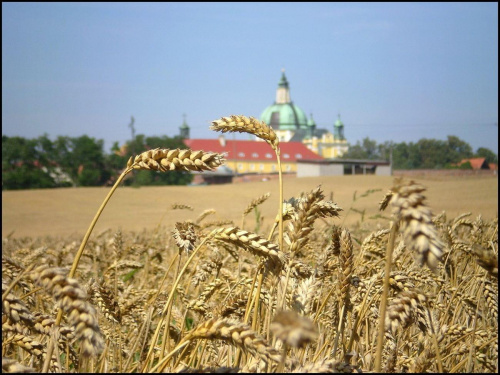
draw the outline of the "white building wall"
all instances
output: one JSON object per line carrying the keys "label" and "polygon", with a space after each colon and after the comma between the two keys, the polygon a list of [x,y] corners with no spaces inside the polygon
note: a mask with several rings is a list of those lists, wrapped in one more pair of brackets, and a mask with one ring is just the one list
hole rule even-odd
{"label": "white building wall", "polygon": [[336,176],[342,176],[344,173],[344,169],[343,164],[330,164],[328,165],[321,165],[320,170],[320,175],[325,176],[335,175]]}
{"label": "white building wall", "polygon": [[297,177],[312,177],[333,175],[337,175],[339,176],[343,175],[343,164],[332,164],[328,165],[312,163],[297,163]]}
{"label": "white building wall", "polygon": [[320,174],[320,166],[319,164],[307,163],[297,163],[297,177],[312,177],[319,176]]}
{"label": "white building wall", "polygon": [[375,174],[381,176],[391,176],[392,174],[390,165],[380,165],[376,167]]}

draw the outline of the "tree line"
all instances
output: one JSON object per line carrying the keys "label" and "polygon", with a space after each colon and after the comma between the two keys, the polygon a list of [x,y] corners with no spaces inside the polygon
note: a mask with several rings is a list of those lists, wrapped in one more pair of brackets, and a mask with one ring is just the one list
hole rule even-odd
{"label": "tree line", "polygon": [[437,169],[460,168],[471,168],[470,163],[466,163],[460,167],[454,165],[464,159],[479,157],[484,157],[488,163],[493,163],[498,164],[498,156],[492,151],[483,147],[478,148],[475,153],[469,144],[455,136],[448,136],[447,140],[425,139],[421,139],[417,142],[412,142],[408,143],[404,142],[400,143],[389,141],[379,144],[374,140],[366,138],[349,147],[348,151],[341,158],[350,159],[389,160],[392,151],[393,169]]}
{"label": "tree line", "polygon": [[[148,149],[159,148],[186,148],[181,137],[155,136],[148,137],[140,134],[120,148],[117,141],[113,145],[110,153],[104,153],[104,141],[84,135],[79,137],[58,136],[53,142],[47,135],[32,139],[2,136],[2,189],[25,189],[79,186],[100,186],[113,184],[125,167],[129,158]],[[455,164],[466,158],[485,157],[488,163],[498,163],[497,155],[487,148],[478,148],[475,153],[469,144],[455,136],[448,136],[447,140],[422,139],[415,143],[396,143],[389,141],[379,144],[368,137],[351,146],[343,158],[376,160],[377,159],[389,160],[392,152],[393,169],[433,169],[456,168]],[[137,171],[127,177],[123,184],[130,186],[161,185],[186,185],[192,181],[192,175],[186,172],[175,172],[165,173],[146,171]],[[461,167],[470,169],[470,164]]]}
{"label": "tree line", "polygon": [[[158,147],[165,148],[186,148],[180,137],[147,137],[139,133],[121,149],[116,141],[108,154],[104,152],[104,141],[84,135],[79,137],[58,136],[53,142],[47,135],[32,139],[20,137],[14,137],[2,136],[2,190],[66,187],[95,186],[112,185],[124,169],[130,157],[146,150]],[[192,181],[192,175],[186,172],[177,172],[163,173],[147,171],[137,171],[128,175],[123,184],[131,186],[158,185],[186,185]]]}

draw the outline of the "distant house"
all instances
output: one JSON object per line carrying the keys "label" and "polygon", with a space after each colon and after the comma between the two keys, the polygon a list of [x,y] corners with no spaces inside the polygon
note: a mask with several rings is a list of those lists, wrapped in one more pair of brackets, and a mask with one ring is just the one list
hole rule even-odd
{"label": "distant house", "polygon": [[465,163],[469,162],[472,167],[473,170],[486,170],[491,169],[485,158],[470,158],[468,159],[462,159],[458,164],[457,162],[456,166],[460,166]]}

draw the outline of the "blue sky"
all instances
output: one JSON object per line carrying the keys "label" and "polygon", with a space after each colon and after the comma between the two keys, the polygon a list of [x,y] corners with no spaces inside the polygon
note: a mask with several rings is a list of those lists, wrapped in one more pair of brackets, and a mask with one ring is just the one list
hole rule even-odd
{"label": "blue sky", "polygon": [[473,148],[486,147],[498,154],[498,3],[2,3],[2,135],[34,138],[46,133],[53,139],[59,135],[75,137],[85,134],[98,139],[104,139],[107,153],[114,141],[125,142],[131,135],[128,125],[133,114],[137,135],[178,135],[184,112],[193,138],[214,138],[219,135],[208,129],[211,121],[232,114],[260,117],[263,110],[274,102],[276,89],[284,66],[290,86],[291,100],[308,114],[312,112],[318,127],[332,129],[339,112],[345,127],[345,136],[352,145],[368,136],[376,141],[415,142],[422,138],[446,139],[447,135],[455,135],[468,142]]}

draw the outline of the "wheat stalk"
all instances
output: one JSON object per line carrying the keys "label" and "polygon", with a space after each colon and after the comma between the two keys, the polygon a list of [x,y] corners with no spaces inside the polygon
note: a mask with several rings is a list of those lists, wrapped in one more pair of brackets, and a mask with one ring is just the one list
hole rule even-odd
{"label": "wheat stalk", "polygon": [[[220,119],[212,122],[210,129],[223,132],[244,132],[253,134],[267,142],[275,152],[278,166],[279,180],[279,207],[278,211],[279,219],[279,248],[283,251],[283,219],[282,215],[283,211],[283,183],[280,153],[279,140],[272,128],[263,122],[261,122],[252,117],[251,117],[233,115],[228,117],[223,117]],[[259,278],[259,288],[263,278]],[[272,234],[270,234],[268,239],[270,239]]]}

